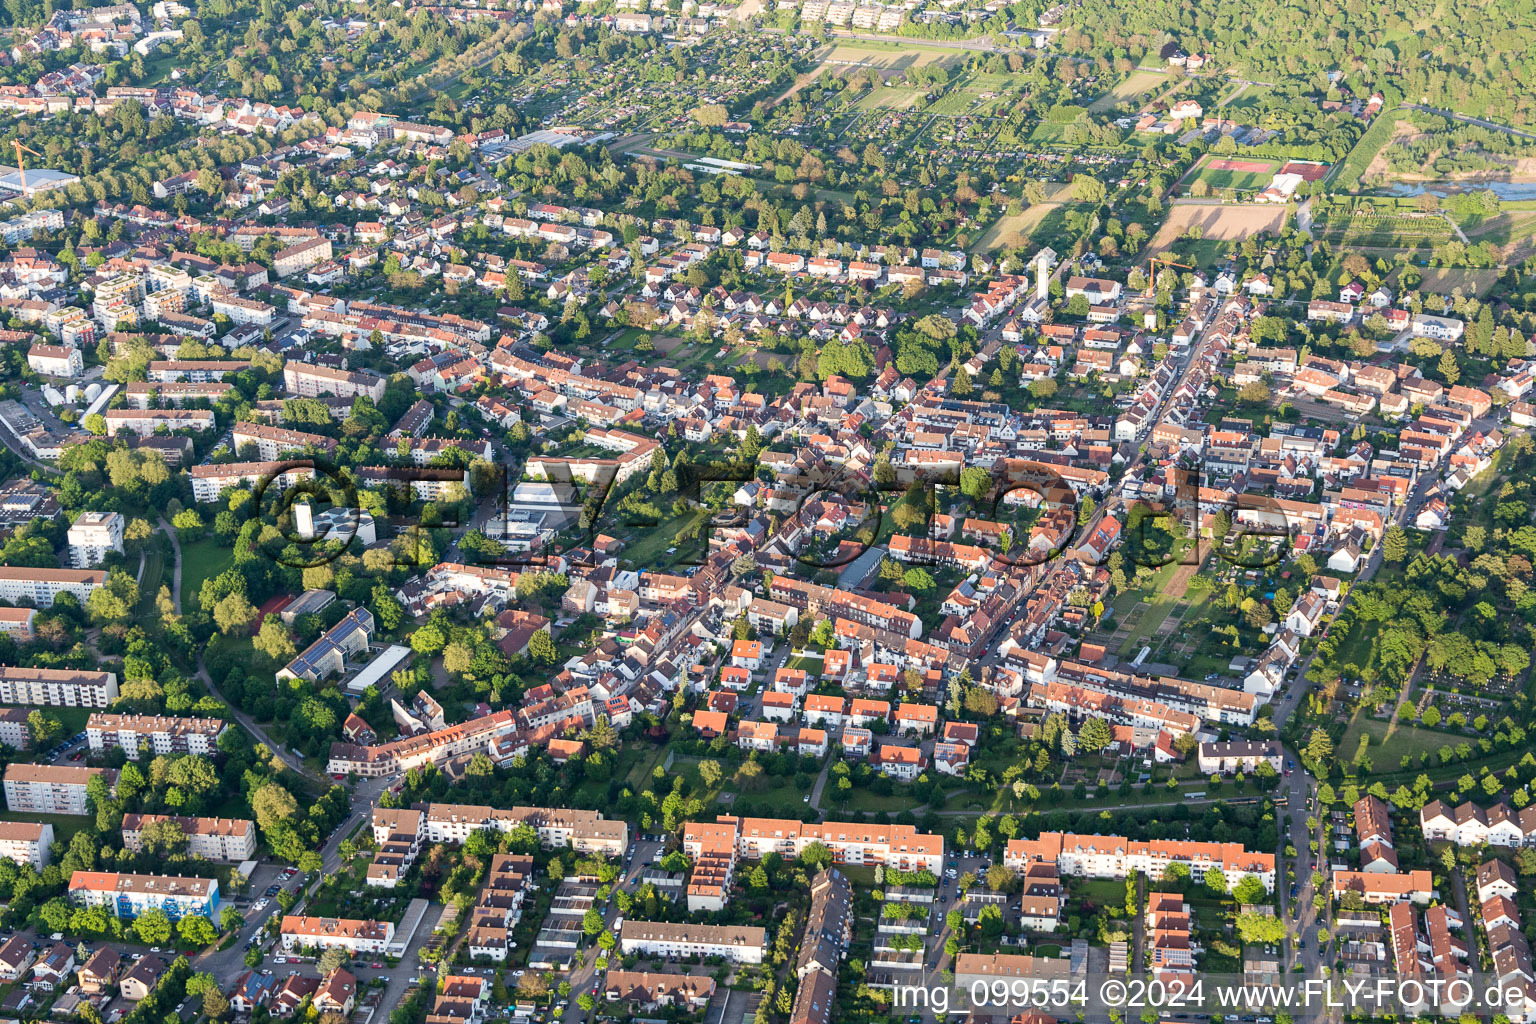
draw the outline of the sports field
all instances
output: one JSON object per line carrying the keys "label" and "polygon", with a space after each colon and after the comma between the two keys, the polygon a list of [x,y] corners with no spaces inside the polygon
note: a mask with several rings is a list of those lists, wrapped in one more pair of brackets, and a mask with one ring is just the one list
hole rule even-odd
{"label": "sports field", "polygon": [[1186,186],[1197,180],[1203,181],[1214,190],[1229,189],[1244,191],[1257,191],[1267,186],[1280,163],[1273,160],[1226,158],[1208,158],[1185,182]]}

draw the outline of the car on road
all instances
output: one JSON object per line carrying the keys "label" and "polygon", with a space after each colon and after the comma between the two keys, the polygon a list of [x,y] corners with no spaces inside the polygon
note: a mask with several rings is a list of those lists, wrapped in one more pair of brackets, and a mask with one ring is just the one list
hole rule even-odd
{"label": "car on road", "polygon": [[286,964],[288,961],[287,957],[279,956],[273,958],[273,962],[277,964]]}
{"label": "car on road", "polygon": [[380,962],[374,962],[369,965],[372,969],[382,969],[384,966],[384,964]]}

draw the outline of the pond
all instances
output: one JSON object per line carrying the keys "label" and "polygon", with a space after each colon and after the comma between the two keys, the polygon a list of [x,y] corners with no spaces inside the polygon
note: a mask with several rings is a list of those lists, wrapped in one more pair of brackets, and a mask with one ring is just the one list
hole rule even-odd
{"label": "pond", "polygon": [[1513,182],[1493,181],[1489,182],[1433,182],[1417,184],[1399,183],[1386,190],[1386,194],[1399,197],[1413,197],[1429,192],[1439,197],[1489,190],[1504,200],[1515,201],[1536,199],[1536,182]]}

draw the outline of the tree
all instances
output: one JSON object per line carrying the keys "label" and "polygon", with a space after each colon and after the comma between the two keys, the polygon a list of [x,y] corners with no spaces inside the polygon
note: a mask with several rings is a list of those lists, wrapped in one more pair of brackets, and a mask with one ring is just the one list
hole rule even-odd
{"label": "tree", "polygon": [[1287,931],[1286,922],[1278,916],[1251,911],[1246,911],[1239,914],[1236,921],[1237,932],[1245,945],[1266,945],[1277,944],[1283,940]]}
{"label": "tree", "polygon": [[250,799],[251,807],[259,826],[265,831],[269,831],[281,823],[289,821],[297,812],[297,803],[293,796],[278,783],[270,782],[255,790]]}
{"label": "tree", "polygon": [[179,935],[184,942],[192,946],[203,947],[212,943],[217,937],[217,931],[209,917],[198,915],[186,915],[179,920],[176,927]]}
{"label": "tree", "polygon": [[345,949],[334,947],[323,952],[316,963],[317,970],[322,977],[329,975],[334,971],[346,965],[350,958],[348,953]]}
{"label": "tree", "polygon": [[723,776],[723,771],[719,762],[712,759],[700,761],[698,767],[700,778],[706,789],[714,789],[718,784]]}
{"label": "tree", "polygon": [[1080,749],[1088,753],[1094,753],[1107,747],[1113,740],[1112,732],[1108,725],[1103,719],[1096,717],[1090,717],[1083,723],[1078,733],[1078,744]]}
{"label": "tree", "polygon": [[69,928],[72,915],[72,909],[68,901],[62,897],[56,897],[43,904],[39,909],[39,916],[44,925],[50,930],[56,932],[65,930]]}
{"label": "tree", "polygon": [[442,630],[436,624],[429,622],[412,634],[410,640],[410,646],[418,653],[429,657],[438,654],[446,644],[446,638]]}
{"label": "tree", "polygon": [[1387,561],[1393,563],[1399,563],[1403,561],[1407,554],[1408,545],[1406,532],[1401,526],[1393,525],[1386,530],[1383,539],[1383,558]]}
{"label": "tree", "polygon": [[1448,385],[1454,385],[1459,379],[1461,372],[1457,361],[1453,352],[1448,349],[1442,353],[1438,365],[1439,372],[1443,381]]}
{"label": "tree", "polygon": [[32,709],[27,716],[27,729],[34,749],[45,749],[52,746],[63,733],[63,725],[58,719],[37,709]]}
{"label": "tree", "polygon": [[1307,743],[1303,750],[1303,755],[1320,774],[1326,774],[1331,769],[1334,755],[1334,745],[1332,739],[1326,731],[1320,728],[1316,728],[1311,733]]}
{"label": "tree", "polygon": [[132,930],[143,943],[153,946],[158,946],[169,942],[173,932],[171,922],[163,910],[152,908],[142,913],[133,923]]}
{"label": "tree", "polygon": [[1261,381],[1251,381],[1240,388],[1237,394],[1238,400],[1243,403],[1253,405],[1262,405],[1269,401],[1271,394],[1269,386]]}
{"label": "tree", "polygon": [[529,641],[528,654],[537,663],[543,665],[553,665],[559,658],[558,651],[547,630],[541,630],[534,633]]}
{"label": "tree", "polygon": [[468,644],[457,642],[447,644],[443,651],[443,665],[445,670],[456,675],[461,675],[469,670],[474,662],[474,651]]}
{"label": "tree", "polygon": [[1267,891],[1263,884],[1256,876],[1247,875],[1232,888],[1232,895],[1239,904],[1257,905],[1266,899]]}
{"label": "tree", "polygon": [[818,870],[832,863],[833,857],[831,850],[824,844],[818,841],[813,841],[804,848],[799,857],[800,862],[810,867]]}
{"label": "tree", "polygon": [[297,649],[286,627],[277,615],[269,614],[265,618],[257,635],[252,642],[255,649],[265,654],[275,663],[285,663],[292,659]]}
{"label": "tree", "polygon": [[228,635],[244,630],[256,619],[257,611],[243,592],[232,592],[221,599],[214,605],[213,616],[215,623],[223,634]]}

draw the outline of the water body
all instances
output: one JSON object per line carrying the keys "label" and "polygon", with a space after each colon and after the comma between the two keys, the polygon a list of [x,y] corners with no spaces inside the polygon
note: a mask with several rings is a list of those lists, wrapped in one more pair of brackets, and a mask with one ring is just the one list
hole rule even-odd
{"label": "water body", "polygon": [[1434,182],[1416,184],[1399,183],[1386,190],[1389,195],[1400,197],[1414,197],[1428,192],[1442,198],[1455,194],[1462,194],[1483,191],[1491,191],[1501,199],[1511,201],[1536,200],[1536,182],[1512,182],[1493,181],[1464,183]]}

